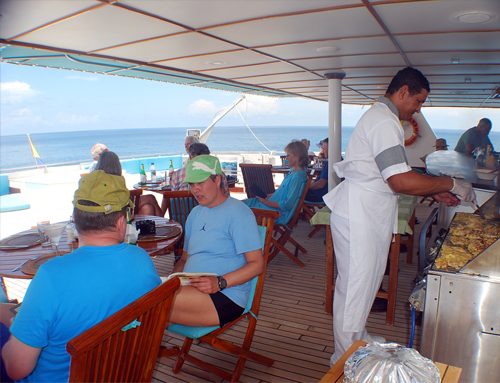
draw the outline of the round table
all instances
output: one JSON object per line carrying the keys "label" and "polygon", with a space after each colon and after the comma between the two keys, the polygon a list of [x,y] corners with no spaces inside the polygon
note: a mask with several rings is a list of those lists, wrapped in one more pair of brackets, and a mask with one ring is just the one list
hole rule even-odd
{"label": "round table", "polygon": [[[16,271],[12,271],[24,262],[29,260],[36,256],[42,256],[46,254],[54,253],[51,247],[44,247],[39,244],[31,247],[12,249],[0,249],[0,277],[28,279],[32,279],[33,275],[24,274],[20,268]],[[142,220],[154,220],[157,226],[162,225],[169,226],[171,225],[179,227],[181,229],[180,233],[171,238],[165,239],[160,238],[157,240],[145,242],[139,242],[138,245],[146,251],[151,256],[155,256],[174,245],[177,240],[182,236],[182,226],[177,222],[163,217],[140,215],[134,216],[133,221]],[[62,255],[66,254],[78,248],[78,241],[68,242],[67,232],[64,232],[59,245],[59,250]],[[38,233],[36,228],[21,232],[14,235],[17,236]]]}

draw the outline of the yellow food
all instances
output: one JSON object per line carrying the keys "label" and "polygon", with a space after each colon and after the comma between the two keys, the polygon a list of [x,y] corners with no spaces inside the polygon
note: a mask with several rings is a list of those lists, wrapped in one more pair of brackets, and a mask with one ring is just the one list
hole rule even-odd
{"label": "yellow food", "polygon": [[434,267],[438,269],[445,269],[450,268],[459,269],[466,265],[472,259],[480,254],[500,238],[500,222],[493,222],[485,219],[479,215],[467,213],[457,213],[451,225],[446,240],[441,249],[438,257],[435,261]]}

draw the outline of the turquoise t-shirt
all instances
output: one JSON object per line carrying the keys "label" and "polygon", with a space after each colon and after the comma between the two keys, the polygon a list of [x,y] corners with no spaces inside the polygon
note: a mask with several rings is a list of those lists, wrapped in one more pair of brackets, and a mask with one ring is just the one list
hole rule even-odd
{"label": "turquoise t-shirt", "polygon": [[141,248],[123,243],[118,245],[103,247],[85,246],[61,257],[57,257],[42,265],[29,286],[20,309],[10,329],[12,335],[22,342],[32,347],[42,348],[38,362],[33,372],[23,382],[67,382],[69,377],[70,356],[66,351],[66,343],[73,338],[124,307],[160,284],[161,282],[150,256]]}
{"label": "turquoise t-shirt", "polygon": [[[247,264],[243,253],[263,248],[258,230],[255,216],[251,210],[239,200],[230,197],[222,204],[212,208],[199,205],[192,210],[186,223],[184,250],[189,254],[183,272],[200,272],[215,273],[222,275],[238,269]],[[241,307],[245,307],[247,302],[250,283],[246,283],[225,289],[221,292]]]}

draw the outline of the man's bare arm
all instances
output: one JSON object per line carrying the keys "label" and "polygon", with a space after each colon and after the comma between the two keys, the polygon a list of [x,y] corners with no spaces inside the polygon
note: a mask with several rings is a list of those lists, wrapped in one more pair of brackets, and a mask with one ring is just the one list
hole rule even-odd
{"label": "man's bare arm", "polygon": [[35,368],[42,348],[35,348],[27,345],[20,341],[15,337],[12,334],[8,341],[3,348],[2,353],[2,357],[4,361],[7,373],[10,378],[14,380],[19,380],[28,376]]}
{"label": "man's bare arm", "polygon": [[326,186],[327,186],[328,181],[325,179],[322,178],[317,181],[313,183],[310,184],[309,189],[310,190],[318,190]]}
{"label": "man's bare arm", "polygon": [[412,170],[408,172],[394,175],[389,177],[387,181],[392,190],[396,193],[401,193],[411,195],[424,196],[437,194],[449,191],[454,187],[452,178],[442,177],[430,177]]}

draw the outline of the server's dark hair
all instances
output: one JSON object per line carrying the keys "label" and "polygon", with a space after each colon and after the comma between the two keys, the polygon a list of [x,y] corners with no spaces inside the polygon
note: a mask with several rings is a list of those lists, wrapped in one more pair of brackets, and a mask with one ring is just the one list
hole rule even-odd
{"label": "server's dark hair", "polygon": [[395,94],[399,89],[405,85],[407,85],[411,96],[421,93],[423,88],[428,91],[426,92],[430,92],[430,86],[428,81],[424,75],[418,70],[414,68],[410,67],[406,67],[398,72],[393,78],[387,90],[387,94]]}

